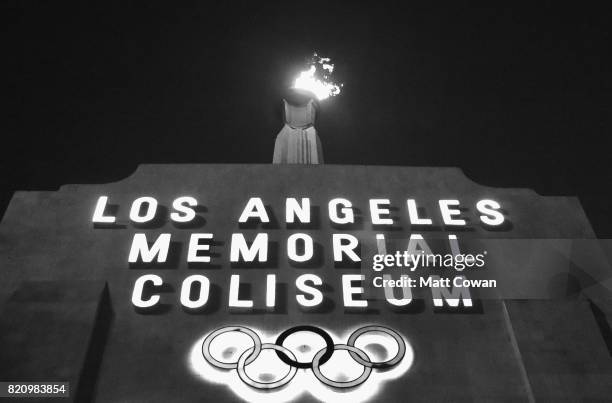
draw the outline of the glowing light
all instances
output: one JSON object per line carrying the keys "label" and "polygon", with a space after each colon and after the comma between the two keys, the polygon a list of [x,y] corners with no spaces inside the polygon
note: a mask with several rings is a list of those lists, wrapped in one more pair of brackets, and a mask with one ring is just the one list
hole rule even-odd
{"label": "glowing light", "polygon": [[[366,402],[378,393],[385,382],[404,376],[412,366],[414,359],[414,352],[409,341],[403,337],[406,348],[405,355],[398,365],[384,371],[373,371],[366,382],[354,388],[341,391],[328,387],[315,378],[311,370],[298,369],[293,379],[286,385],[278,389],[266,390],[252,388],[239,379],[235,370],[224,370],[212,366],[202,355],[202,344],[205,337],[200,337],[189,350],[187,359],[193,374],[198,378],[214,384],[224,385],[244,401],[260,403],[292,401],[305,394],[309,394],[317,399],[325,402],[350,403]],[[253,341],[243,334],[235,332],[218,336],[211,344],[210,352],[221,362],[236,362],[237,357],[246,349],[253,347]],[[246,370],[249,376],[256,380],[267,382],[282,378],[288,372],[288,366],[279,360],[272,350],[262,350],[261,357],[247,366]],[[363,367],[359,364],[345,351],[335,351],[329,361],[321,366],[322,373],[333,380],[344,381],[358,377],[363,371]],[[398,351],[398,344],[390,336],[377,332],[368,332],[359,337],[355,345],[363,349],[371,358],[380,361],[395,355]],[[294,353],[298,361],[310,361],[315,353],[326,345],[320,336],[307,332],[299,332],[287,337],[283,345]],[[350,335],[355,329],[350,329],[342,335],[338,335],[328,329],[324,329],[331,337],[335,344],[345,343]],[[278,334],[266,332],[256,328],[251,329],[259,335],[263,343],[273,343]]]}
{"label": "glowing light", "polygon": [[335,96],[340,94],[343,84],[337,84],[332,81],[332,74],[334,70],[334,64],[332,64],[330,58],[319,57],[315,52],[309,66],[308,70],[302,71],[294,81],[293,88],[306,90],[313,93],[320,100]]}

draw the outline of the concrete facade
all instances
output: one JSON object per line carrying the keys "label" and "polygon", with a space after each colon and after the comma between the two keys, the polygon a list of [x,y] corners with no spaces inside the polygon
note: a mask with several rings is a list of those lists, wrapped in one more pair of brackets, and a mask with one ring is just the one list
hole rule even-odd
{"label": "concrete facade", "polygon": [[[16,192],[0,225],[0,264],[2,268],[0,364],[0,380],[70,380],[72,400],[104,402],[237,401],[241,398],[222,382],[210,382],[194,373],[189,356],[200,338],[221,325],[245,325],[277,334],[294,325],[317,325],[341,335],[363,324],[385,325],[396,330],[408,340],[415,354],[412,365],[403,376],[386,381],[368,401],[392,402],[411,401],[609,401],[612,386],[610,266],[604,251],[597,250],[594,233],[577,199],[569,197],[543,197],[528,189],[494,189],[471,182],[458,169],[367,166],[249,165],[142,165],[129,177],[119,182],[97,185],[67,185],[55,192]],[[511,267],[513,275],[499,278],[519,291],[515,294],[474,294],[475,306],[461,309],[436,309],[428,292],[414,295],[414,302],[403,308],[390,307],[379,294],[367,294],[368,309],[348,309],[343,306],[341,276],[348,273],[371,274],[370,261],[376,250],[376,233],[401,242],[417,231],[433,244],[453,233],[463,245],[489,242],[497,274]],[[229,245],[232,233],[242,233],[249,240],[259,233],[268,233],[270,258],[265,265],[246,265],[229,262]],[[172,234],[171,252],[165,264],[128,264],[128,255],[135,233],[145,233],[152,240],[162,233]],[[163,277],[160,305],[150,311],[136,310],[130,301],[136,279],[147,272]],[[193,273],[207,275],[211,284],[209,301],[204,308],[193,312],[179,305],[181,282]],[[570,247],[559,250],[557,258],[536,261],[528,256],[523,259],[504,240],[552,240],[568,242]],[[317,310],[305,309],[295,302],[297,275],[311,272],[323,278],[324,304]],[[349,233],[361,240],[361,266],[343,267],[333,260],[331,242],[333,233]],[[317,258],[305,265],[297,265],[287,260],[287,236],[297,232],[310,234],[315,240]],[[185,261],[191,233],[214,233],[210,264],[192,264]],[[286,197],[310,197],[312,205],[312,222],[304,226],[284,223]],[[508,221],[495,231],[479,223],[475,203],[482,198],[498,200]],[[131,202],[141,196],[155,197],[161,205],[154,221],[137,225],[128,219]],[[338,196],[352,201],[357,219],[353,225],[337,226],[328,220],[327,203]],[[197,218],[185,226],[168,219],[175,198],[188,195],[198,199]],[[460,199],[466,229],[445,227],[436,207],[440,199]],[[228,285],[231,274],[239,274],[246,285],[244,298],[253,298],[254,309],[238,310],[228,308]],[[270,216],[270,223],[237,223],[249,197],[261,197]],[[374,226],[368,218],[368,199],[389,198],[394,225]],[[433,219],[433,226],[419,229],[408,222],[405,202],[409,197],[417,200],[423,214]],[[93,225],[92,215],[99,196],[109,196],[109,213],[117,217],[115,224]],[[277,305],[273,310],[264,307],[265,275],[277,275]],[[541,280],[531,296],[521,297],[520,288]],[[295,401],[319,401],[312,394],[303,393]],[[580,255],[591,247],[588,258]]]}

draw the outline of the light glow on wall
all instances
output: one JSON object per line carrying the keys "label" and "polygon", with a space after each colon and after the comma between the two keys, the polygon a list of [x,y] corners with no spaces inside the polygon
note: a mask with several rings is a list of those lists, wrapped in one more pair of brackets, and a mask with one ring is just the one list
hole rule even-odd
{"label": "light glow on wall", "polygon": [[[243,371],[255,381],[272,383],[293,376],[287,383],[280,387],[272,389],[259,389],[249,385],[241,380],[236,369],[223,369],[213,366],[202,354],[203,344],[210,332],[196,340],[188,354],[188,364],[195,376],[207,382],[224,385],[243,400],[251,402],[286,402],[291,401],[307,393],[322,401],[354,403],[365,402],[378,394],[383,384],[404,375],[411,367],[414,361],[414,352],[408,340],[401,336],[405,346],[403,357],[397,364],[383,371],[372,368],[370,375],[364,382],[357,386],[339,389],[325,385],[314,374],[312,368],[294,368],[280,360],[273,350],[264,346],[273,345],[280,332],[274,333],[255,328],[248,328],[260,337],[263,348],[259,356],[251,362],[247,359]],[[237,362],[244,352],[255,347],[254,341],[245,333],[237,331],[231,331],[214,337],[207,347],[213,359],[228,365]],[[366,331],[355,340],[355,347],[365,353],[371,362],[376,363],[388,362],[401,353],[398,342],[387,334],[375,331]],[[366,368],[354,359],[347,350],[335,349],[328,362],[319,366],[321,374],[333,381],[346,382],[356,379],[365,372]],[[325,342],[321,336],[309,331],[300,331],[290,335],[283,341],[282,346],[290,351],[297,362],[311,362],[318,352],[325,348]],[[328,329],[322,329],[328,333],[335,345],[345,345],[351,334],[365,326],[361,326],[349,330],[339,335]],[[290,374],[293,369],[295,375]]]}

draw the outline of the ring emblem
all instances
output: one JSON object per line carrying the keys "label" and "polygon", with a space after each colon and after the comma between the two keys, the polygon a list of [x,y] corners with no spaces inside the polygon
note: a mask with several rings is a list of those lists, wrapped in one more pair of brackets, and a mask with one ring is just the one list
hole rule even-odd
{"label": "ring emblem", "polygon": [[[252,356],[253,346],[243,352],[238,361],[237,368],[240,379],[245,383],[255,388],[262,389],[274,389],[283,386],[292,380],[297,371],[297,367],[291,366],[289,371],[282,379],[272,382],[264,382],[256,381],[249,377],[246,372],[246,361]],[[291,356],[295,360],[294,354],[289,350],[282,346],[270,343],[266,343],[262,345],[262,350],[273,349],[277,352],[282,352]]]}
{"label": "ring emblem", "polygon": [[[313,358],[313,372],[317,378],[323,383],[329,386],[339,388],[348,388],[357,386],[365,382],[372,372],[372,366],[364,366],[364,372],[357,378],[350,381],[335,381],[328,378],[323,375],[320,369],[320,361],[322,356],[324,355],[325,349],[321,349]],[[364,351],[352,346],[340,344],[336,344],[333,351],[340,350],[347,350],[349,353],[358,355],[363,361],[369,362],[369,359],[367,355]]]}
{"label": "ring emblem", "polygon": [[399,334],[393,330],[382,326],[366,326],[358,329],[350,335],[346,345],[354,347],[357,339],[362,335],[369,332],[378,332],[387,334],[394,339],[398,346],[398,352],[392,359],[382,362],[371,362],[370,360],[366,360],[355,351],[349,350],[349,353],[353,359],[362,365],[378,369],[383,369],[392,367],[401,361],[405,354],[406,350],[406,346],[403,340]]}
{"label": "ring emblem", "polygon": [[258,335],[251,329],[241,326],[229,326],[227,327],[219,328],[207,336],[204,341],[202,347],[202,352],[205,359],[212,365],[218,368],[225,369],[237,369],[238,362],[232,363],[222,362],[215,359],[210,353],[210,344],[219,335],[230,332],[238,332],[246,334],[253,340],[254,344],[252,353],[246,360],[245,365],[252,363],[260,353],[262,348],[262,342]]}
{"label": "ring emblem", "polygon": [[[403,337],[396,331],[386,327],[377,325],[364,326],[351,333],[346,344],[335,344],[330,334],[318,327],[309,325],[300,325],[285,330],[277,337],[275,343],[262,343],[260,336],[253,330],[243,326],[226,326],[213,331],[205,337],[202,346],[202,353],[206,361],[213,366],[223,370],[236,370],[240,379],[247,385],[256,389],[269,390],[282,387],[289,383],[295,376],[298,369],[312,369],[313,373],[318,380],[329,387],[343,389],[356,387],[364,383],[374,370],[391,368],[401,362],[406,353],[406,344]],[[247,374],[246,367],[254,362],[259,357],[262,350],[274,350],[280,360],[289,366],[289,370],[282,378],[268,382],[253,379]],[[236,332],[246,335],[253,341],[253,345],[241,352],[236,362],[226,362],[220,361],[213,357],[210,351],[211,343],[219,336],[229,332]],[[363,371],[357,378],[347,381],[337,381],[329,378],[322,373],[321,366],[328,362],[334,353],[340,350],[347,351],[352,359],[363,367]],[[283,345],[284,341],[292,334],[305,331],[319,335],[325,342],[325,347],[314,354],[311,362],[300,362],[292,351]],[[381,333],[391,337],[397,345],[397,353],[391,358],[385,361],[375,361],[362,349],[356,346],[358,339],[366,333]]]}
{"label": "ring emblem", "polygon": [[[322,337],[326,344],[326,347],[320,359],[320,363],[321,365],[327,362],[332,356],[334,349],[334,343],[330,335],[322,329],[314,326],[306,325],[300,325],[287,329],[278,336],[276,340],[276,345],[282,346],[282,345],[286,338],[295,333],[305,331],[314,333]],[[278,350],[276,352],[280,359],[288,365],[303,369],[313,368],[313,362],[299,362],[294,359],[292,360],[285,354],[282,351]]]}

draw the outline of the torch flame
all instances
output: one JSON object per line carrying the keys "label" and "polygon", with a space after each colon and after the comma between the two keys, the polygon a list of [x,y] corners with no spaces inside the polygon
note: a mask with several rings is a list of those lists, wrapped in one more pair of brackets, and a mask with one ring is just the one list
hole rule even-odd
{"label": "torch flame", "polygon": [[311,92],[320,100],[335,96],[340,94],[343,84],[336,84],[331,80],[331,76],[334,70],[334,64],[332,64],[330,58],[320,57],[315,52],[311,59],[309,69],[301,72],[295,80],[293,86],[293,88],[305,90]]}

